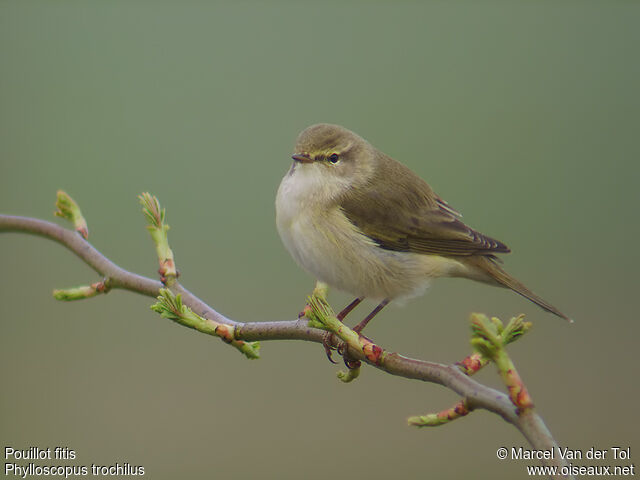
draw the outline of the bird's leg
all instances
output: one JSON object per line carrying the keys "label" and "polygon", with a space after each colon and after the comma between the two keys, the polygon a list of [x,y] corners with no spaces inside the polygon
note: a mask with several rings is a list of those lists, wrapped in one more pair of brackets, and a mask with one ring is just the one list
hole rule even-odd
{"label": "bird's leg", "polygon": [[[332,357],[332,350],[334,349],[331,345],[331,338],[333,334],[330,332],[326,332],[323,338],[323,345],[326,354],[329,361],[335,364],[336,363]],[[363,297],[359,297],[354,300],[348,305],[338,314],[336,318],[342,322],[347,315],[358,305],[363,301]]]}
{"label": "bird's leg", "polygon": [[[362,331],[376,314],[380,312],[390,301],[389,299],[385,299],[366,317],[352,329],[360,335]],[[355,368],[359,365],[359,361],[354,361],[347,356],[346,347],[342,349],[338,349],[338,353],[343,356],[344,362],[348,369]]]}
{"label": "bird's leg", "polygon": [[337,316],[338,320],[343,321],[346,316],[347,315],[358,305],[362,302],[363,298],[359,297],[354,300],[341,311]]}
{"label": "bird's leg", "polygon": [[360,334],[363,329],[364,329],[374,316],[380,312],[391,300],[385,299],[366,317],[352,329],[356,332]]}

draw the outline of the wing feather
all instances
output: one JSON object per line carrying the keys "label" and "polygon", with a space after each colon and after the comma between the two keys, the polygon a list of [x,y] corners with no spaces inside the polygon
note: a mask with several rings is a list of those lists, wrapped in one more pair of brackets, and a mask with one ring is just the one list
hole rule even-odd
{"label": "wing feather", "polygon": [[347,218],[367,236],[376,242],[383,248],[390,250],[449,256],[492,255],[498,253],[506,253],[510,251],[506,245],[467,226],[460,219],[461,215],[433,192],[429,185],[403,165],[388,157],[378,158],[376,172],[366,185],[350,191],[341,199],[340,206]]}

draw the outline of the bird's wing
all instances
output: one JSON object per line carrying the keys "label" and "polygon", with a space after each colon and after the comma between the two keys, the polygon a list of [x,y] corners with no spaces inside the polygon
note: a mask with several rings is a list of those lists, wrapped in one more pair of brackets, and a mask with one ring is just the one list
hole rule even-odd
{"label": "bird's wing", "polygon": [[367,184],[349,192],[341,199],[340,206],[345,215],[362,233],[376,242],[384,249],[428,254],[452,256],[487,255],[510,252],[509,248],[501,242],[478,232],[464,224],[460,219],[460,214],[434,193],[428,184],[403,165],[387,157],[388,161],[382,162],[374,175]]}

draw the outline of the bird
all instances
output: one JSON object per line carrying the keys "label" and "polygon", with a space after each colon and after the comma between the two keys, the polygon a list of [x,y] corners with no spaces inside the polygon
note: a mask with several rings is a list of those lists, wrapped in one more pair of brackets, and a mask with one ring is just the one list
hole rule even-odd
{"label": "bird", "polygon": [[359,135],[339,125],[320,123],[305,128],[297,138],[292,156],[293,162],[281,182],[276,195],[276,225],[283,244],[296,262],[320,281],[355,296],[355,300],[345,307],[337,316],[341,321],[365,298],[377,301],[377,306],[353,329],[359,333],[390,301],[403,300],[422,295],[433,279],[441,277],[459,277],[510,289],[547,311],[566,320],[572,320],[504,270],[497,255],[509,253],[510,249],[502,242],[479,232],[463,223],[460,213],[434,192],[429,184],[406,166],[380,151]]}

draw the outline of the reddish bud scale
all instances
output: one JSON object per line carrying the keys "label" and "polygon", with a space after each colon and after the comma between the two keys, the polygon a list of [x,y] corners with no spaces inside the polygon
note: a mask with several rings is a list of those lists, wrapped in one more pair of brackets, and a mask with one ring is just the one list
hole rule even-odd
{"label": "reddish bud scale", "polygon": [[104,281],[99,281],[101,282],[98,282],[91,284],[91,288],[95,290],[98,293],[105,293],[107,290],[106,286]]}
{"label": "reddish bud scale", "polygon": [[377,365],[381,365],[383,358],[384,350],[380,347],[372,342],[366,340],[361,337],[363,345],[362,350],[367,359],[373,363]]}
{"label": "reddish bud scale", "polygon": [[466,375],[470,376],[474,374],[484,366],[485,366],[487,362],[481,354],[476,352],[464,358],[461,362],[457,362],[456,364]]}
{"label": "reddish bud scale", "polygon": [[464,402],[465,401],[461,401],[453,407],[453,410],[457,416],[462,416],[466,415],[470,412]]}
{"label": "reddish bud scale", "polygon": [[221,324],[215,328],[215,334],[224,340],[225,342],[230,343],[235,339],[231,330],[227,325]]}
{"label": "reddish bud scale", "polygon": [[469,411],[464,402],[464,400],[461,400],[452,407],[446,410],[444,410],[438,413],[437,414],[438,419],[442,421],[442,423],[453,420],[466,415],[470,412]]}
{"label": "reddish bud scale", "polygon": [[177,276],[175,266],[173,259],[166,259],[160,262],[160,268],[158,272],[162,277],[171,276]]}
{"label": "reddish bud scale", "polygon": [[86,241],[88,238],[88,230],[86,226],[82,226],[84,227],[80,227],[76,228],[76,230]]}
{"label": "reddish bud scale", "polygon": [[510,369],[505,373],[505,377],[504,379],[508,389],[510,398],[512,402],[517,408],[522,409],[533,408],[533,401],[519,375],[514,369]]}

